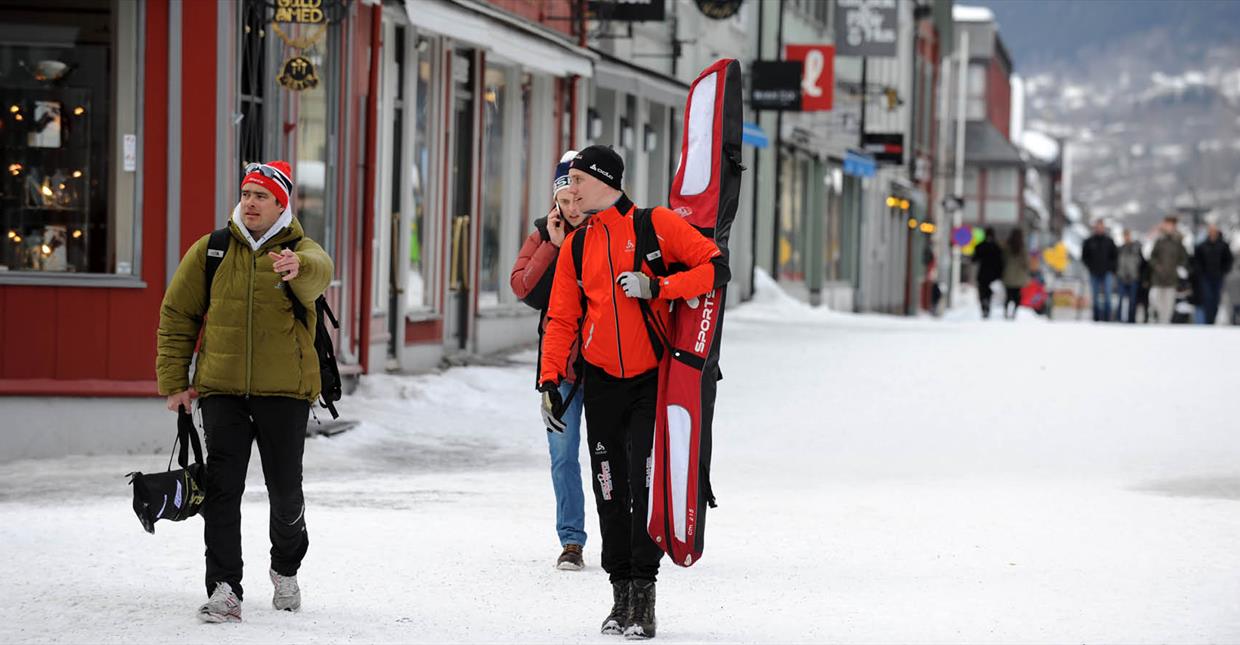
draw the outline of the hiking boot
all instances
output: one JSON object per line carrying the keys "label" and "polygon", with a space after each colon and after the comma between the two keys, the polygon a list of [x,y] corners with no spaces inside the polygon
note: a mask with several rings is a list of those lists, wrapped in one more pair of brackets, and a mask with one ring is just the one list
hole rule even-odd
{"label": "hiking boot", "polygon": [[611,582],[613,589],[613,606],[610,613],[602,624],[601,633],[613,635],[622,635],[630,611],[631,581]]}
{"label": "hiking boot", "polygon": [[207,602],[200,606],[196,616],[203,622],[212,623],[241,622],[241,606],[240,601],[227,582],[219,582]]}
{"label": "hiking boot", "polygon": [[640,640],[654,637],[656,628],[655,609],[655,582],[634,580],[632,584],[630,608],[624,631],[625,639]]}
{"label": "hiking boot", "polygon": [[556,563],[556,568],[561,570],[578,571],[584,569],[584,563],[582,553],[582,546],[575,544],[566,544]]}
{"label": "hiking boot", "polygon": [[296,612],[300,610],[301,602],[301,596],[296,576],[284,576],[272,570],[268,571],[274,587],[274,591],[272,603],[276,610]]}

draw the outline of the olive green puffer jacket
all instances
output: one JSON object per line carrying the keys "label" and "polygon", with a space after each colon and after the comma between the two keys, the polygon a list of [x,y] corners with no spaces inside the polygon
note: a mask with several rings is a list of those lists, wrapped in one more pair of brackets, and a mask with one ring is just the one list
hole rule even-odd
{"label": "olive green puffer jacket", "polygon": [[[209,234],[192,245],[181,262],[164,297],[161,309],[156,367],[159,392],[165,396],[189,389],[189,365],[206,315],[205,328],[192,383],[201,397],[215,394],[293,397],[312,401],[320,395],[320,377],[313,337],[317,318],[313,302],[326,290],[335,269],[332,260],[317,243],[307,238],[295,217],[290,225],[254,252],[232,221],[230,246],[219,266],[212,285],[209,311],[205,311],[205,263]],[[296,297],[307,307],[307,325],[303,326],[293,316],[291,303],[267,253],[281,251],[281,243],[301,237],[294,250],[300,259],[299,275],[288,283]]]}

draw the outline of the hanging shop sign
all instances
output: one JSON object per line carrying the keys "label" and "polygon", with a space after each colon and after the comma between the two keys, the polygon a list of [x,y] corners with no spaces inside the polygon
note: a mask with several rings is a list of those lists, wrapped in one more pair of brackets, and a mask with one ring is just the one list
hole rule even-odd
{"label": "hanging shop sign", "polygon": [[326,34],[328,25],[325,21],[311,34],[296,38],[290,36],[274,21],[271,28],[285,45],[300,52],[284,61],[277,79],[280,84],[292,91],[302,91],[317,87],[319,80],[315,66],[311,58],[305,55],[305,50],[315,47]]}
{"label": "hanging shop sign", "polygon": [[791,61],[799,61],[803,63],[803,75],[801,81],[801,90],[802,94],[801,111],[828,111],[832,110],[834,82],[834,64],[835,48],[831,45],[786,45],[784,59]]}
{"label": "hanging shop sign", "polygon": [[751,80],[751,107],[756,110],[769,110],[800,111],[802,98],[801,85],[803,64],[798,61],[754,61],[752,65]]}
{"label": "hanging shop sign", "polygon": [[319,80],[313,62],[302,56],[296,56],[285,61],[277,78],[278,82],[292,91],[302,91],[308,89],[312,89],[318,85]]}
{"label": "hanging shop sign", "polygon": [[862,134],[862,147],[864,151],[872,155],[877,162],[887,164],[902,164],[904,156],[904,138],[902,133],[867,133]]}
{"label": "hanging shop sign", "polygon": [[899,17],[897,0],[836,0],[833,19],[835,27],[835,44],[837,53],[842,56],[895,57],[897,52],[898,22]]}
{"label": "hanging shop sign", "polygon": [[738,13],[743,0],[694,0],[698,8],[706,17],[713,19],[720,20],[731,18]]}
{"label": "hanging shop sign", "polygon": [[666,0],[589,0],[587,8],[591,18],[598,20],[610,20],[622,22],[633,22],[664,21],[666,13]]}
{"label": "hanging shop sign", "polygon": [[274,19],[277,22],[305,24],[319,24],[326,21],[326,15],[323,8],[324,0],[276,0]]}

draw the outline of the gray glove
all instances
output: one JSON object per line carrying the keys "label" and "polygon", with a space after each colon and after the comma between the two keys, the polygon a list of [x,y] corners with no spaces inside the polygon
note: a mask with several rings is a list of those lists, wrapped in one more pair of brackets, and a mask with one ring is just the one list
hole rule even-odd
{"label": "gray glove", "polygon": [[652,281],[651,278],[643,273],[628,271],[620,274],[616,281],[621,287],[627,296],[631,298],[639,298],[648,300],[657,297],[659,287],[657,281]]}

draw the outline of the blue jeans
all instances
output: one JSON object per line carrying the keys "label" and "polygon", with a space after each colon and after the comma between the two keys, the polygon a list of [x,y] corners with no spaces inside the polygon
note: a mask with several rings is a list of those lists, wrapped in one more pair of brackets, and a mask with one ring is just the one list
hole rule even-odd
{"label": "blue jeans", "polygon": [[[556,526],[561,545],[574,544],[584,546],[586,540],[585,525],[584,496],[579,459],[584,388],[579,387],[571,400],[566,400],[566,409],[563,417],[566,427],[563,433],[547,431],[551,466],[552,481],[556,500]],[[574,384],[565,382],[560,385],[560,394],[567,399]]]}
{"label": "blue jeans", "polygon": [[1119,300],[1117,304],[1119,311],[1121,321],[1128,323],[1135,323],[1136,303],[1138,296],[1140,284],[1136,281],[1132,282],[1119,282]]}
{"label": "blue jeans", "polygon": [[1216,278],[1201,276],[1199,282],[1201,289],[1201,323],[1211,325],[1215,323],[1220,305],[1223,279],[1221,276]]}
{"label": "blue jeans", "polygon": [[1109,272],[1101,276],[1094,275],[1090,276],[1093,308],[1093,321],[1111,321],[1111,296],[1114,290],[1115,278],[1113,273]]}

